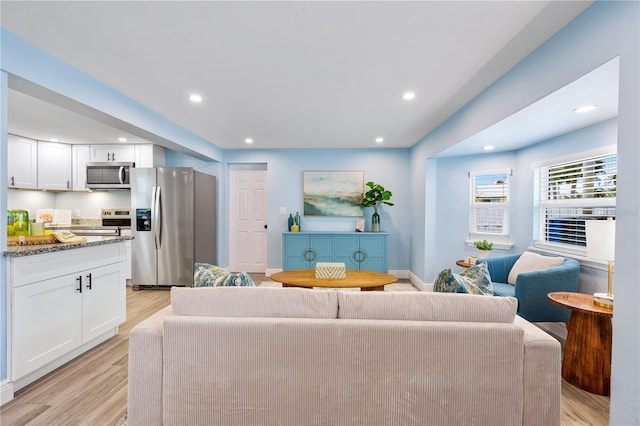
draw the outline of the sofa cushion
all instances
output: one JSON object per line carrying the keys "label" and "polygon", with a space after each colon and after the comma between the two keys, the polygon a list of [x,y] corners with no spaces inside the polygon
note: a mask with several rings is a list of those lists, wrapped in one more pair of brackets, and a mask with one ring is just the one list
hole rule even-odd
{"label": "sofa cushion", "polygon": [[552,267],[561,265],[564,260],[562,257],[552,256],[546,256],[526,251],[522,253],[511,269],[508,276],[507,283],[514,285],[516,284],[517,277],[519,273],[547,269]]}
{"label": "sofa cushion", "polygon": [[217,266],[206,263],[195,263],[194,272],[194,287],[206,287],[229,286],[256,286],[250,275],[245,272],[242,272],[235,274],[230,273],[224,269]]}
{"label": "sofa cushion", "polygon": [[446,269],[440,272],[434,281],[433,292],[451,292],[466,293],[480,295],[493,295],[492,285],[486,262],[482,262],[458,274],[451,272],[451,269]]}
{"label": "sofa cushion", "polygon": [[293,288],[245,287],[207,287],[193,288],[171,287],[171,302],[174,314],[188,316],[241,317],[307,318],[337,318],[337,299],[336,292],[324,291],[313,291],[306,289]]}
{"label": "sofa cushion", "polygon": [[493,282],[492,285],[494,293],[494,295],[501,296],[506,296],[515,297],[515,286],[505,283]]}
{"label": "sofa cushion", "polygon": [[339,309],[337,318],[397,320],[434,321],[482,322],[512,323],[516,314],[517,300],[510,297],[499,298],[493,297],[478,297],[474,295],[466,294],[436,293],[426,292],[337,292]]}

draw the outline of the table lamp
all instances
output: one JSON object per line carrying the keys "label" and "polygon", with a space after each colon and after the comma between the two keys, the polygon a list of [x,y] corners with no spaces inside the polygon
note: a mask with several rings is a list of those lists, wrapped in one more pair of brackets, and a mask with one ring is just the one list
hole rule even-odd
{"label": "table lamp", "polygon": [[612,278],[613,272],[613,262],[615,258],[615,222],[611,217],[606,220],[589,220],[585,221],[586,229],[587,257],[593,259],[608,260],[608,288],[607,293],[594,293],[594,303],[600,306],[613,308]]}

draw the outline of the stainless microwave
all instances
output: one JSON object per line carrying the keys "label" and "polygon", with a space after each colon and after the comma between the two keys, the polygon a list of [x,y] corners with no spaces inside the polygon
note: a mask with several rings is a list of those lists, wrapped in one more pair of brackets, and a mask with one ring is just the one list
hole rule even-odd
{"label": "stainless microwave", "polygon": [[97,163],[88,163],[86,169],[86,187],[89,189],[130,189],[130,169],[134,167],[134,163],[130,162],[101,162]]}

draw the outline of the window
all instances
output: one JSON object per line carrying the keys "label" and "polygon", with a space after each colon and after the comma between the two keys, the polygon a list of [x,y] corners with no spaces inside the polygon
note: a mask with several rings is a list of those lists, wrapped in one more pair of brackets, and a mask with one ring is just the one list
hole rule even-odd
{"label": "window", "polygon": [[506,241],[509,229],[508,225],[509,189],[509,183],[510,171],[500,171],[496,172],[485,172],[481,173],[475,172],[470,173],[471,193],[470,235],[472,239],[486,238],[496,240]]}
{"label": "window", "polygon": [[537,169],[539,185],[536,189],[539,205],[539,229],[538,242],[546,244],[555,250],[579,254],[584,254],[586,244],[585,229],[585,220],[601,220],[609,217],[616,218],[617,153],[608,153],[550,165]]}

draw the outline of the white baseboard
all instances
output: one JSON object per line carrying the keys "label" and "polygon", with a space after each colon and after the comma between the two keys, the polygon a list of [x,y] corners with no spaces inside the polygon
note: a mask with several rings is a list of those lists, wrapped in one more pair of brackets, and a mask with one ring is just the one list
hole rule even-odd
{"label": "white baseboard", "polygon": [[1,385],[0,386],[0,405],[2,405],[10,401],[14,398],[14,390],[13,383],[9,382],[6,382]]}
{"label": "white baseboard", "polygon": [[416,275],[409,271],[408,270],[410,277],[409,275],[409,279],[413,285],[417,288],[422,291],[432,291],[433,287],[433,283],[425,283],[420,280]]}

